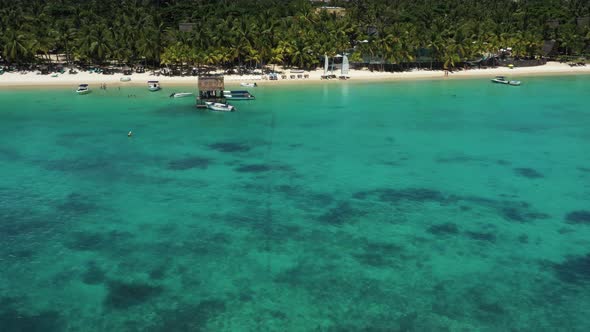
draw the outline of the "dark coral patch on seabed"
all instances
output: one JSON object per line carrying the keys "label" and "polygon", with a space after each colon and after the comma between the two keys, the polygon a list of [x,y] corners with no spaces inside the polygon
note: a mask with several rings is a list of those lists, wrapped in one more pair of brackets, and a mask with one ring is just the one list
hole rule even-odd
{"label": "dark coral patch on seabed", "polygon": [[439,235],[451,235],[459,233],[459,229],[456,224],[452,223],[444,223],[442,224],[433,225],[428,228],[428,232],[432,234]]}
{"label": "dark coral patch on seabed", "polygon": [[207,158],[197,157],[189,157],[180,159],[169,162],[168,169],[173,170],[179,170],[200,169],[204,169],[208,168],[209,164],[210,164],[211,160]]}
{"label": "dark coral patch on seabed", "polygon": [[514,170],[516,174],[517,174],[524,177],[532,179],[541,178],[545,177],[539,172],[531,168],[515,168]]}
{"label": "dark coral patch on seabed", "polygon": [[87,264],[87,268],[86,270],[83,274],[82,276],[82,280],[85,284],[94,285],[103,283],[105,279],[105,274],[103,270],[94,262],[90,262]]}
{"label": "dark coral patch on seabed", "polygon": [[85,195],[78,193],[70,193],[62,203],[57,206],[58,210],[63,213],[83,214],[87,214],[92,212],[96,210],[97,206],[93,203],[91,198]]}
{"label": "dark coral patch on seabed", "polygon": [[106,233],[88,232],[74,232],[64,243],[65,247],[72,250],[84,251],[103,250],[114,250],[119,247],[120,243],[129,239],[133,236],[130,233],[118,231],[111,231]]}
{"label": "dark coral patch on seabed", "polygon": [[[276,164],[251,164],[247,165],[242,165],[234,169],[236,172],[245,173],[260,173],[267,172],[275,170],[285,172],[293,172],[293,170],[290,166],[286,165]],[[291,174],[294,175],[296,174]]]}
{"label": "dark coral patch on seabed", "polygon": [[5,311],[0,312],[0,330],[3,332],[53,332],[64,331],[63,320],[59,313],[56,311],[44,311],[37,314],[26,314],[22,312],[19,312],[13,309],[10,309]]}
{"label": "dark coral patch on seabed", "polygon": [[[522,222],[526,222],[541,219],[545,219],[550,217],[549,215],[531,210],[530,203],[518,201],[514,201],[498,200],[475,196],[462,196],[444,193],[435,189],[421,188],[411,188],[397,189],[382,188],[366,191],[360,191],[353,194],[353,199],[376,199],[382,202],[393,204],[406,201],[407,202],[424,203],[433,202],[441,204],[454,204],[460,201],[464,201],[495,210],[500,216],[509,221]],[[468,210],[471,208],[462,206],[461,210]]]}
{"label": "dark coral patch on seabed", "polygon": [[485,241],[493,243],[496,241],[496,235],[492,233],[481,232],[469,231],[468,231],[464,234],[468,237],[474,240],[483,241]]}
{"label": "dark coral patch on seabed", "polygon": [[209,149],[210,148],[217,151],[226,153],[237,152],[246,152],[250,150],[250,146],[247,145],[242,143],[226,142],[217,142],[219,143],[214,143],[209,145]]}
{"label": "dark coral patch on seabed", "polygon": [[351,204],[347,202],[339,202],[335,207],[331,208],[320,216],[318,220],[325,224],[336,225],[341,225],[358,217],[366,215],[366,212],[353,208]]}
{"label": "dark coral patch on seabed", "polygon": [[94,159],[86,158],[79,158],[77,159],[65,159],[57,160],[41,161],[45,169],[53,171],[68,172],[74,172],[95,171],[97,172],[107,170],[112,170],[113,165],[108,159],[104,158],[103,159],[99,158]]}
{"label": "dark coral patch on seabed", "polygon": [[235,168],[236,173],[237,172],[246,173],[256,173],[267,172],[273,169],[269,165],[255,164],[252,165],[245,165]]}
{"label": "dark coral patch on seabed", "polygon": [[452,197],[446,196],[441,192],[436,190],[424,188],[407,188],[405,189],[378,189],[358,192],[353,195],[353,198],[358,199],[365,199],[372,196],[376,197],[381,201],[394,203],[405,200],[407,201],[422,202],[446,202],[453,199]]}
{"label": "dark coral patch on seabed", "polygon": [[124,309],[147,302],[152,298],[158,296],[163,290],[162,286],[158,286],[140,282],[132,282],[110,281],[108,284],[108,294],[104,302],[105,307],[112,309]]}
{"label": "dark coral patch on seabed", "polygon": [[202,301],[195,305],[185,305],[175,310],[168,310],[157,313],[160,319],[156,325],[146,330],[147,332],[198,331],[207,331],[207,323],[225,312],[226,308],[225,302],[219,299],[208,299]]}
{"label": "dark coral patch on seabed", "polygon": [[550,217],[548,214],[536,212],[532,212],[528,210],[528,205],[515,205],[511,206],[507,206],[500,209],[500,213],[505,219],[509,221],[524,222],[532,221],[538,219],[546,219]]}
{"label": "dark coral patch on seabed", "polygon": [[590,211],[583,210],[579,210],[577,211],[573,211],[567,214],[566,216],[566,220],[568,223],[575,224],[589,224],[590,226]]}
{"label": "dark coral patch on seabed", "polygon": [[354,254],[356,260],[363,264],[375,267],[383,267],[392,265],[394,259],[404,259],[404,248],[399,245],[391,243],[380,243],[368,242],[363,248],[363,252]]}
{"label": "dark coral patch on seabed", "polygon": [[568,257],[563,263],[552,264],[553,269],[557,277],[562,281],[568,283],[579,284],[585,282],[590,282],[590,252],[584,256],[578,256]]}

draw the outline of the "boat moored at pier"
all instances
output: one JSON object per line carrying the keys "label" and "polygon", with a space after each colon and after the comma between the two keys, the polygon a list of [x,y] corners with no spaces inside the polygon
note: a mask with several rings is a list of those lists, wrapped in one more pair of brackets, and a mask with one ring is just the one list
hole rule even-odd
{"label": "boat moored at pier", "polygon": [[249,91],[243,90],[224,90],[223,93],[223,97],[227,99],[228,100],[254,100],[255,96],[250,93]]}
{"label": "boat moored at pier", "polygon": [[232,112],[236,110],[234,106],[228,104],[211,102],[205,102],[205,104],[207,107],[209,109],[213,111],[222,112]]}

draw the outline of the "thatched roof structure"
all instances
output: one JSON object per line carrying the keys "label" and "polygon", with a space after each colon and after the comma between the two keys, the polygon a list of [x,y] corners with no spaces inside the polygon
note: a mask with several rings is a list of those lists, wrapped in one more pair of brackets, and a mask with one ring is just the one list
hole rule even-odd
{"label": "thatched roof structure", "polygon": [[224,76],[222,75],[208,75],[206,76],[199,76],[198,81],[198,90],[201,91],[209,91],[224,90]]}

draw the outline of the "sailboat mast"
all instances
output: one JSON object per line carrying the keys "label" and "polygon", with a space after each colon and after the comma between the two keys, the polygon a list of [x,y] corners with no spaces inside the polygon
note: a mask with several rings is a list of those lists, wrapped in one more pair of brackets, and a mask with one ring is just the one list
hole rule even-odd
{"label": "sailboat mast", "polygon": [[344,54],[341,70],[341,74],[344,75],[348,75],[349,71],[349,64],[348,57],[345,55]]}

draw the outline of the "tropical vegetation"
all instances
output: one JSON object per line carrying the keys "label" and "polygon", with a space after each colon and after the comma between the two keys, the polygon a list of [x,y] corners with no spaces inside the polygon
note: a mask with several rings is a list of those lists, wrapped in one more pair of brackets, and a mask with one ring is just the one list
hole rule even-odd
{"label": "tropical vegetation", "polygon": [[[329,4],[299,0],[194,0],[190,1],[158,0],[21,0],[0,0],[0,54],[4,63],[18,66],[47,62],[51,54],[63,54],[68,63],[93,65],[108,64],[143,64],[150,67],[181,65],[189,66],[258,67],[265,65],[279,65],[309,68],[319,65],[324,54],[331,56],[348,51],[352,62],[369,62],[397,64],[402,67],[411,65],[451,67],[509,47],[516,57],[532,57],[540,55],[545,41],[554,40],[558,53],[576,56],[588,53],[590,48],[590,0],[365,0],[333,1]],[[323,5],[342,6],[347,10],[343,14],[317,9]],[[179,23],[191,23],[192,29],[179,29]]]}

